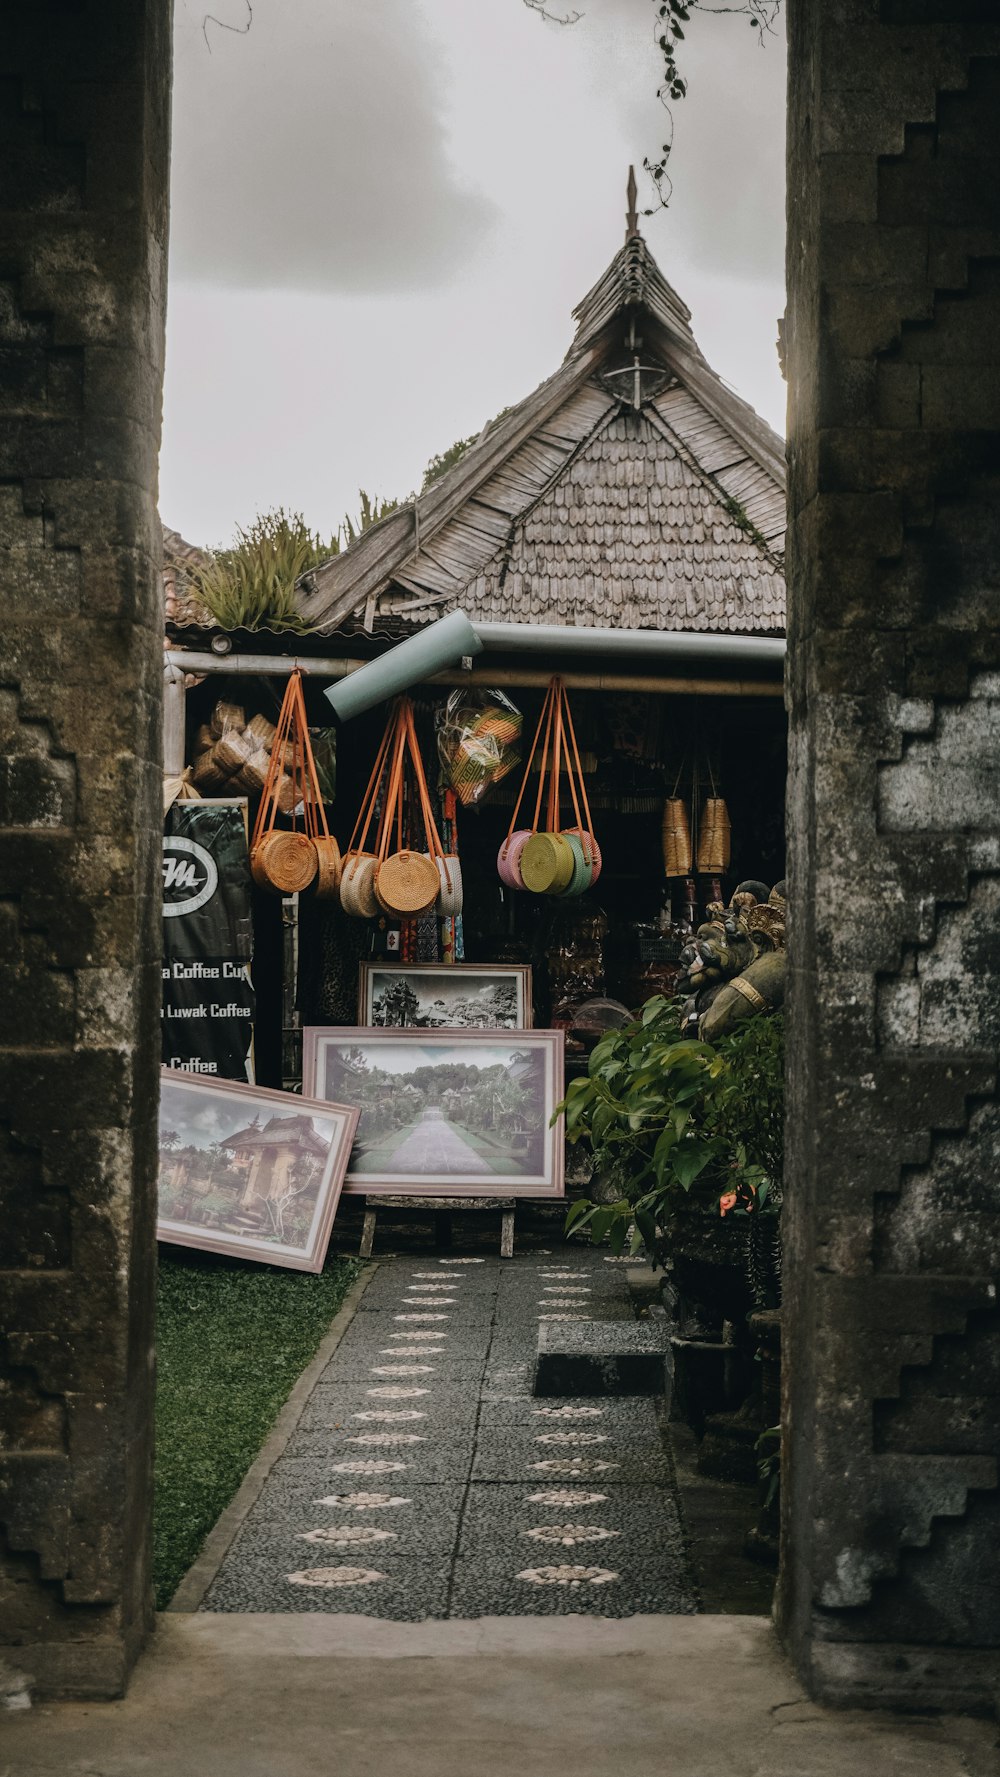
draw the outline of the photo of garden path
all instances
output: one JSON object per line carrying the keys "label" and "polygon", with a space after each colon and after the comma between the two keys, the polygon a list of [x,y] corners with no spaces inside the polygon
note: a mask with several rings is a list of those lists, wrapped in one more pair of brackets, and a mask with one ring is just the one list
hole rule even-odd
{"label": "photo of garden path", "polygon": [[539,1326],[553,1322],[633,1318],[623,1267],[596,1251],[561,1249],[523,1254],[513,1260],[407,1254],[381,1263],[201,1601],[203,1612],[343,1612],[399,1621],[572,1613],[613,1618],[645,1613],[693,1614],[698,1606],[680,1514],[673,1466],[652,1398],[537,1398],[531,1392]]}
{"label": "photo of garden path", "polygon": [[361,1116],[351,1160],[351,1175],[412,1177],[486,1175],[531,1179],[541,1172],[546,1124],[544,1054],[538,1049],[520,1048],[514,1043],[485,1046],[474,1059],[449,1045],[391,1045],[369,1050],[346,1039],[342,1045],[325,1049],[324,1094],[332,1102],[359,1106]]}

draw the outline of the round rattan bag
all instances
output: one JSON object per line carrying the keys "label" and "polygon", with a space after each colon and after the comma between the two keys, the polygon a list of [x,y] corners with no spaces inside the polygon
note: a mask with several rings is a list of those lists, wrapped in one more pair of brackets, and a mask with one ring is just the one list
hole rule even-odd
{"label": "round rattan bag", "polygon": [[437,900],[442,886],[436,863],[427,854],[408,851],[400,851],[387,856],[378,867],[375,877],[375,895],[382,910],[393,917],[402,919],[415,917],[427,911]]}
{"label": "round rattan bag", "polygon": [[560,894],[569,886],[573,876],[575,857],[568,840],[560,833],[538,832],[528,840],[520,856],[519,867],[522,880],[526,889],[537,894]]}
{"label": "round rattan bag", "polygon": [[285,895],[300,892],[309,887],[317,873],[319,862],[313,840],[304,832],[288,832],[274,828],[265,834],[251,852],[251,873],[259,887],[272,890]]}
{"label": "round rattan bag", "polygon": [[356,918],[375,918],[379,912],[379,905],[374,894],[374,878],[378,861],[374,853],[359,851],[349,851],[343,861],[340,886],[341,904],[345,913]]}
{"label": "round rattan bag", "polygon": [[339,896],[342,871],[342,863],[339,845],[334,837],[327,835],[319,835],[312,840],[317,856],[318,867],[315,882],[315,898],[320,899],[333,899]]}

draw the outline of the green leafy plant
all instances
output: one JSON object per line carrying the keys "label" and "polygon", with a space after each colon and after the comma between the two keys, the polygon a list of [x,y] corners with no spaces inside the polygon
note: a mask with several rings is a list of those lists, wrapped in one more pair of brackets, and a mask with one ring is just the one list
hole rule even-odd
{"label": "green leafy plant", "polygon": [[372,526],[395,510],[399,502],[371,497],[364,489],[359,490],[360,512],[355,518],[348,514],[329,540],[311,531],[303,515],[278,508],[258,516],[247,528],[237,527],[234,545],[216,551],[212,560],[190,576],[202,601],[220,628],[304,632],[308,629],[298,610],[296,583],[303,574],[341,552]]}
{"label": "green leafy plant", "polygon": [[781,1017],[754,1018],[714,1044],[681,1035],[679,1002],[658,996],[646,1003],[637,1022],[606,1035],[592,1050],[587,1077],[571,1082],[562,1106],[568,1142],[588,1141],[596,1167],[619,1193],[614,1202],[574,1204],[567,1218],[567,1231],[588,1226],[595,1241],[609,1237],[613,1250],[621,1252],[630,1237],[633,1252],[644,1248],[655,1258],[663,1251],[665,1226],[679,1207],[694,1198],[707,1208],[715,1201],[720,1212],[755,1215],[776,1210],[780,1200],[783,1154],[783,1030]]}

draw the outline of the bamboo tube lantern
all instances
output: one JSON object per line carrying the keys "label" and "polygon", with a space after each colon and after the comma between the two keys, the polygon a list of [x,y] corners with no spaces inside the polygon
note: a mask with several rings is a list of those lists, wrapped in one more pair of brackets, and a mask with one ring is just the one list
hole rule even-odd
{"label": "bamboo tube lantern", "polygon": [[726,803],[722,798],[710,797],[705,803],[700,826],[696,865],[699,874],[720,875],[729,867],[731,852],[731,825]]}
{"label": "bamboo tube lantern", "polygon": [[687,807],[682,798],[672,797],[665,802],[662,826],[662,842],[665,873],[668,878],[686,877],[691,874],[693,859],[690,827]]}

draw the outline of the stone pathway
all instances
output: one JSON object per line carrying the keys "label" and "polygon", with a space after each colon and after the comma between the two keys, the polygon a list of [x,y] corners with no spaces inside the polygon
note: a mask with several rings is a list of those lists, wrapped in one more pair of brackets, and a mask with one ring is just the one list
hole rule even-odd
{"label": "stone pathway", "polygon": [[596,1254],[564,1249],[507,1260],[414,1255],[383,1261],[203,1601],[206,1612],[348,1612],[400,1621],[569,1612],[608,1617],[696,1611],[670,1463],[658,1430],[655,1402],[647,1399],[537,1400],[530,1391],[539,1322],[632,1316],[622,1267]]}

